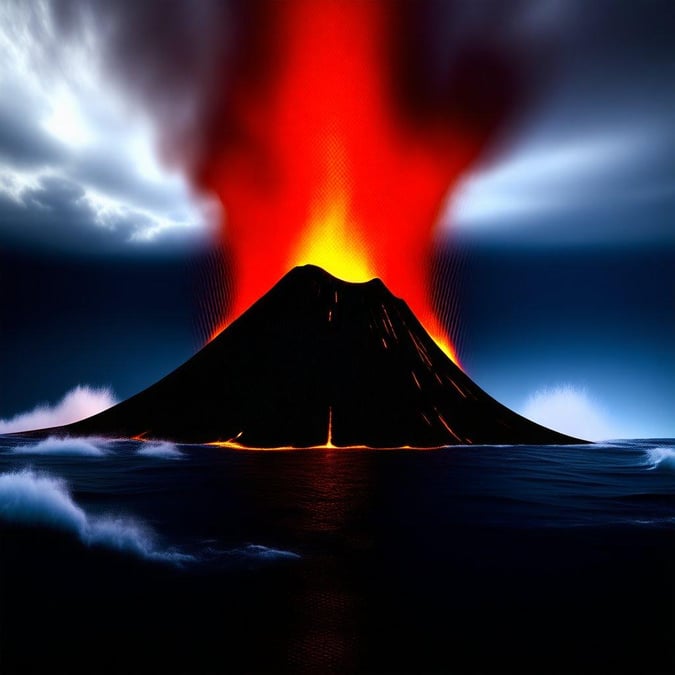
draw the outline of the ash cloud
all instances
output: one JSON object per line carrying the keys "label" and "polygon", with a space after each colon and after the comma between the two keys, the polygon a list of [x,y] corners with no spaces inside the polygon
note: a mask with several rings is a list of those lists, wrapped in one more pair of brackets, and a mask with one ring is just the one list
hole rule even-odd
{"label": "ash cloud", "polygon": [[[7,65],[0,81],[0,215],[6,214],[0,234],[34,243],[63,241],[74,248],[120,252],[144,243],[181,247],[207,239],[223,214],[198,198],[201,178],[222,142],[251,142],[235,124],[235,89],[262,81],[273,70],[275,15],[281,4],[259,0],[202,0],[198,2],[55,0],[49,4],[3,3],[0,51]],[[591,240],[670,239],[672,230],[668,219],[640,234],[635,217],[647,202],[652,212],[665,213],[675,198],[670,186],[675,148],[672,120],[675,108],[672,86],[672,35],[675,28],[675,8],[668,0],[645,3],[568,0],[461,1],[457,0],[402,0],[385,5],[395,28],[391,75],[401,114],[415,125],[456,125],[486,141],[457,203],[451,201],[443,221],[471,236],[485,234],[485,221],[521,240],[547,241],[562,236],[582,244],[587,227],[583,216],[597,202],[607,205],[604,222],[619,221],[617,228],[602,225]],[[536,158],[593,142],[600,132],[619,145],[628,140],[620,161],[557,167],[559,178],[540,188]],[[52,179],[77,185],[69,194],[75,225],[57,216],[58,234],[43,225],[48,215],[36,203],[34,192],[56,189]],[[655,129],[636,154],[630,145],[637,129]],[[533,221],[547,235],[531,237]],[[573,215],[566,210],[570,203],[581,205]],[[620,207],[611,208],[618,194],[622,199]],[[78,239],[87,226],[91,238]]]}
{"label": "ash cloud", "polygon": [[[151,0],[142,3],[80,0],[57,0],[50,5],[53,27],[62,40],[93,44],[112,86],[122,91],[136,107],[152,118],[163,160],[184,170],[192,179],[197,179],[219,145],[241,135],[231,114],[235,89],[264,79],[274,67],[274,18],[279,8],[275,3],[207,0],[198,3]],[[401,2],[385,5],[394,29],[390,71],[401,112],[418,124],[458,124],[471,133],[492,135],[525,106],[551,70],[570,13],[564,3],[522,0],[506,5],[499,2]]]}
{"label": "ash cloud", "polygon": [[198,2],[166,2],[155,0],[143,2],[104,0],[97,2],[86,0],[56,0],[51,7],[55,27],[65,39],[85,40],[92,33],[106,73],[114,85],[121,88],[144,111],[152,116],[159,136],[162,157],[171,163],[192,167],[204,150],[203,130],[223,91],[232,54],[240,11],[235,2],[224,0],[202,0]]}
{"label": "ash cloud", "polygon": [[491,135],[502,133],[544,93],[546,83],[560,63],[565,31],[569,22],[569,13],[563,3],[519,0],[506,3],[495,0],[475,2],[425,0],[402,2],[397,25],[393,76],[400,103],[415,118],[456,125],[467,134],[478,134],[492,142]]}

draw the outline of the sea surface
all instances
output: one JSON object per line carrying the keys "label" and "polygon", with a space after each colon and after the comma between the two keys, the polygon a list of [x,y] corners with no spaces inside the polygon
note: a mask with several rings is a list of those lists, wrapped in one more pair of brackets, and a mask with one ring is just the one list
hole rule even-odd
{"label": "sea surface", "polygon": [[230,672],[373,673],[671,673],[675,666],[675,440],[633,440],[564,447],[501,446],[379,451],[347,450],[245,451],[165,443],[0,436],[0,673],[226,673]]}

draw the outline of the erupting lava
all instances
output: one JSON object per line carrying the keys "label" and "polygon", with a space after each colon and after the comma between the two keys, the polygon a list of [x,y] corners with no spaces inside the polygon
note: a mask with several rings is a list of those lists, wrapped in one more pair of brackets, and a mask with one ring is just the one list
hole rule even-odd
{"label": "erupting lava", "polygon": [[[312,263],[347,281],[364,281],[377,276],[397,295],[404,299],[427,330],[442,346],[444,333],[434,313],[428,281],[428,260],[433,228],[446,193],[481,147],[480,138],[470,130],[455,124],[413,120],[402,112],[394,94],[392,5],[366,0],[294,0],[274,5],[274,22],[264,63],[235,70],[228,116],[202,176],[202,185],[218,194],[225,208],[224,238],[233,260],[234,291],[228,319],[218,328],[218,332],[248,308],[294,266]],[[454,350],[448,341],[444,350],[456,361]]]}

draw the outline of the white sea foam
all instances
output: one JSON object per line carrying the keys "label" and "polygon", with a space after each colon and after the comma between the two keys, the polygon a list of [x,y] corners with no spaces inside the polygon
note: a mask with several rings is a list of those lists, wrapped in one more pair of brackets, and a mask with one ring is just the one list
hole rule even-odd
{"label": "white sea foam", "polygon": [[648,468],[652,470],[658,470],[671,472],[675,471],[675,448],[665,447],[655,447],[655,448],[646,449]]}
{"label": "white sea foam", "polygon": [[164,441],[160,441],[156,442],[144,442],[136,453],[141,456],[163,459],[180,459],[184,457],[183,453],[178,448],[175,444]]}
{"label": "white sea foam", "polygon": [[289,551],[271,548],[256,544],[249,544],[241,548],[233,549],[228,553],[238,556],[249,558],[264,560],[291,559],[299,559],[300,555]]}
{"label": "white sea foam", "polygon": [[92,517],[74,501],[65,483],[59,479],[37,474],[29,470],[0,475],[0,518],[11,523],[41,526],[62,530],[75,535],[87,546],[96,545],[134,554],[146,559],[178,564],[194,560],[193,556],[175,551],[162,549],[157,546],[153,533],[145,526],[131,519],[118,517]]}
{"label": "white sea foam", "polygon": [[21,413],[9,419],[0,420],[0,434],[13,433],[59,426],[69,424],[96,414],[114,405],[116,400],[110,388],[97,388],[86,386],[77,386],[66,394],[61,401],[53,405],[44,403],[36,406],[33,410]]}
{"label": "white sea foam", "polygon": [[518,411],[527,418],[557,431],[579,438],[595,441],[617,438],[624,436],[610,419],[602,406],[589,396],[584,389],[568,384],[549,388],[542,388],[533,393]]}
{"label": "white sea foam", "polygon": [[38,455],[67,456],[89,456],[89,457],[106,455],[108,451],[105,446],[107,441],[97,438],[57,437],[51,436],[38,442],[17,446],[12,450],[13,454]]}

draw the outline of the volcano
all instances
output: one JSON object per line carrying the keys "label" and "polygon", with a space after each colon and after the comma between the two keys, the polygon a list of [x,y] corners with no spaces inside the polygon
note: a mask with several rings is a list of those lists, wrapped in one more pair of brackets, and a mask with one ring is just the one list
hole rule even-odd
{"label": "volcano", "polygon": [[443,353],[403,301],[393,296],[378,278],[364,283],[345,283],[312,264],[292,269],[266,294],[191,359],[151,387],[104,412],[54,431],[70,434],[169,440],[188,443],[219,443],[252,448],[299,447],[432,447],[461,444],[561,444],[581,442],[529,421],[506,408],[483,391]]}

